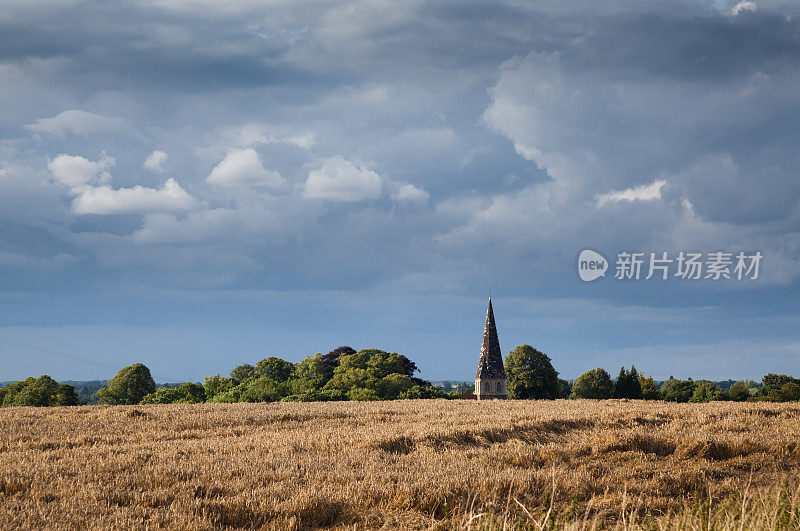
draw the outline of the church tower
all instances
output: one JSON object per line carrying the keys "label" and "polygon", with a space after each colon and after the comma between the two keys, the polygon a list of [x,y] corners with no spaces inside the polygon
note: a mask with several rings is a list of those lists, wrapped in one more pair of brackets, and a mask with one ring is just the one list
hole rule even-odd
{"label": "church tower", "polygon": [[475,381],[475,394],[478,400],[498,398],[503,399],[507,398],[507,382],[493,312],[491,298],[489,298],[485,327],[478,368]]}

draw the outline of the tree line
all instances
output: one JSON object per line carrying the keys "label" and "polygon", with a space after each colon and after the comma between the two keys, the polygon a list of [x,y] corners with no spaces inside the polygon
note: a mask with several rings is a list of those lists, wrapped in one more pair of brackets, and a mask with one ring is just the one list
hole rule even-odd
{"label": "tree line", "polygon": [[[475,388],[466,382],[451,390],[445,390],[415,376],[419,370],[414,362],[403,355],[373,348],[358,350],[343,345],[323,355],[319,353],[294,363],[272,356],[253,364],[238,365],[226,377],[217,374],[204,378],[204,382],[157,387],[148,368],[140,362],[123,368],[96,395],[99,403],[112,405],[220,402],[383,400],[422,398],[458,399],[470,396]],[[671,377],[662,384],[632,368],[622,367],[614,380],[604,368],[590,369],[573,381],[561,379],[548,356],[530,345],[520,345],[504,358],[510,399],[544,399],[571,398],[606,399],[615,398],[693,402],[707,402],[717,400],[750,401],[800,401],[800,380],[786,375],[766,374],[760,384],[750,381],[732,382],[726,387],[707,380],[679,380]],[[85,403],[72,386],[43,375],[38,378],[28,378],[0,388],[0,406],[67,406]]]}

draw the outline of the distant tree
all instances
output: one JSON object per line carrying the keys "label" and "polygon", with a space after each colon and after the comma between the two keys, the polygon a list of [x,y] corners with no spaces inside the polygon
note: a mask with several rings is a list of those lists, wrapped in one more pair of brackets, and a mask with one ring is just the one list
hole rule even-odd
{"label": "distant tree", "polygon": [[739,381],[734,383],[730,386],[729,393],[730,399],[734,401],[746,401],[749,397],[749,387],[743,382]]}
{"label": "distant tree", "polygon": [[243,364],[236,367],[230,372],[230,376],[237,384],[246,381],[248,378],[256,376],[256,371],[255,367],[249,364]]}
{"label": "distant tree", "polygon": [[43,375],[35,379],[30,377],[25,380],[12,383],[0,390],[0,406],[33,406],[37,407],[70,406],[79,405],[79,401],[74,389],[70,384],[60,384],[47,375]]}
{"label": "distant tree", "polygon": [[569,398],[572,391],[572,384],[567,380],[562,379],[558,378],[558,398],[564,399]]}
{"label": "distant tree", "polygon": [[323,384],[333,376],[334,369],[338,366],[340,357],[348,355],[355,354],[356,350],[348,346],[340,346],[323,355],[318,355],[319,357],[317,369],[324,380]]}
{"label": "distant tree", "polygon": [[204,378],[204,392],[207,400],[210,400],[217,395],[225,392],[235,387],[236,383],[232,378],[222,377],[218,374],[212,376]]}
{"label": "distant tree", "polygon": [[680,402],[687,402],[694,396],[695,383],[690,379],[683,381],[672,379],[667,381],[663,384],[661,389],[662,397],[665,401]]}
{"label": "distant tree", "polygon": [[787,382],[781,387],[780,391],[787,401],[795,401],[800,400],[800,385],[794,382]]}
{"label": "distant tree", "polygon": [[76,406],[81,404],[78,394],[72,385],[64,384],[59,384],[59,389],[57,397],[57,405],[62,406]]}
{"label": "distant tree", "polygon": [[240,401],[247,402],[274,402],[292,394],[289,386],[284,383],[278,382],[271,378],[265,376],[251,380],[241,385]]}
{"label": "distant tree", "polygon": [[597,368],[586,372],[579,376],[574,383],[571,398],[607,399],[612,397],[614,390],[614,384],[611,379],[609,374],[603,368]]}
{"label": "distant tree", "polygon": [[769,373],[764,376],[762,380],[766,390],[775,389],[780,389],[784,385],[791,382],[800,383],[800,381],[790,376],[783,374],[780,375],[772,373]]}
{"label": "distant tree", "polygon": [[155,391],[156,387],[149,369],[143,363],[137,363],[121,369],[109,382],[107,387],[98,391],[97,395],[99,399],[100,403],[116,405],[125,404],[138,404],[146,395]]}
{"label": "distant tree", "polygon": [[652,375],[646,378],[640,373],[638,377],[642,394],[642,398],[646,400],[657,400],[661,398],[659,390],[652,376]]}
{"label": "distant tree", "polygon": [[469,382],[460,382],[456,387],[455,392],[460,396],[468,395],[474,391],[474,386],[470,386]]}
{"label": "distant tree", "polygon": [[506,356],[505,367],[508,385],[509,397],[519,399],[556,399],[559,395],[559,389],[558,372],[554,369],[548,356],[529,345],[522,345],[517,347]]}
{"label": "distant tree", "polygon": [[285,382],[289,380],[294,369],[294,364],[276,357],[269,357],[259,361],[256,365],[255,370],[257,377],[267,377],[271,378],[277,382]]}
{"label": "distant tree", "polygon": [[451,381],[446,380],[442,382],[441,389],[445,392],[449,392],[453,391],[453,386]]}
{"label": "distant tree", "polygon": [[692,397],[687,401],[695,403],[701,403],[713,401],[721,397],[721,391],[713,382],[706,380],[699,380],[695,382]]}
{"label": "distant tree", "polygon": [[642,391],[638,372],[634,366],[632,366],[630,371],[626,371],[625,367],[621,367],[619,375],[615,383],[615,389],[614,396],[617,398],[642,399]]}
{"label": "distant tree", "polygon": [[141,400],[140,404],[158,404],[181,403],[201,403],[206,401],[205,389],[201,385],[194,383],[185,383],[176,388],[160,387],[154,392],[147,395]]}

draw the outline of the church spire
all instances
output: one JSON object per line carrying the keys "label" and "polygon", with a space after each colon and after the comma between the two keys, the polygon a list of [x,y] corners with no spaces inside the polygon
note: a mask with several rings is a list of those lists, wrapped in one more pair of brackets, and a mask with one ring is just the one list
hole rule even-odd
{"label": "church spire", "polygon": [[491,298],[490,296],[487,311],[484,333],[476,379],[484,379],[488,378],[499,379],[504,379],[506,378],[498,336],[494,318]]}

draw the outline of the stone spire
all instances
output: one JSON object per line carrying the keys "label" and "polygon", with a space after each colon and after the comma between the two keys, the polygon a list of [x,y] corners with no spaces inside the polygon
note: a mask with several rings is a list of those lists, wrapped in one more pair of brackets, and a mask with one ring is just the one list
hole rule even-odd
{"label": "stone spire", "polygon": [[489,301],[481,350],[478,369],[476,373],[476,379],[506,379],[506,374],[504,368],[500,346],[492,308],[491,297]]}

